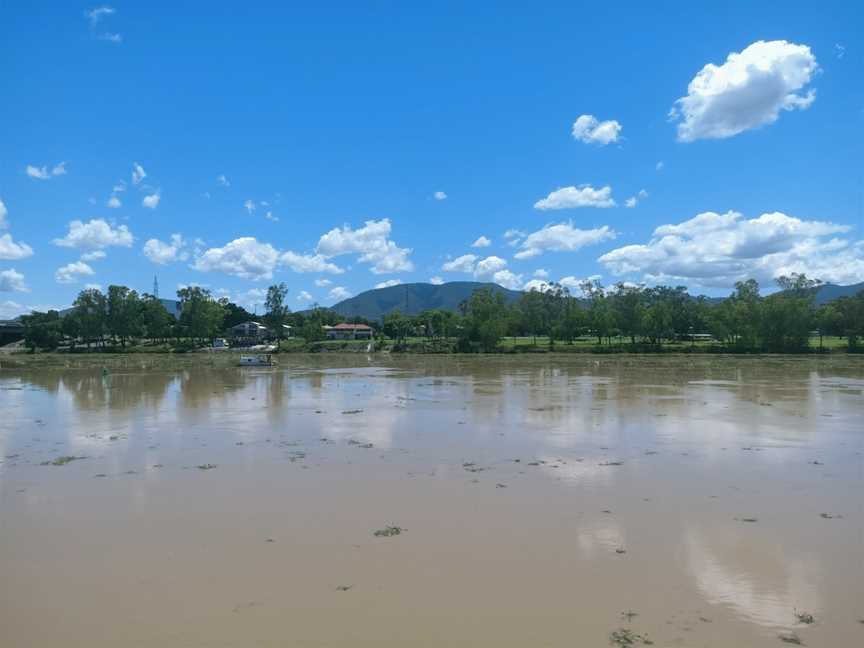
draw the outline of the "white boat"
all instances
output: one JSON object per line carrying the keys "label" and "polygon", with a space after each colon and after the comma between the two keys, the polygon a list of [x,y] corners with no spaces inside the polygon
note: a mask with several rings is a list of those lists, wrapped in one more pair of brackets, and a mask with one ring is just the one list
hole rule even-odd
{"label": "white boat", "polygon": [[273,366],[274,361],[271,354],[260,354],[256,355],[240,355],[239,366]]}

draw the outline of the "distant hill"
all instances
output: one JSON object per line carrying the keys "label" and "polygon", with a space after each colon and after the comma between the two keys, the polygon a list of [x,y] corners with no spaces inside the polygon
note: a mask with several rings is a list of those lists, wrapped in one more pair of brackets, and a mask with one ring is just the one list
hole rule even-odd
{"label": "distant hill", "polygon": [[853,296],[864,289],[864,282],[843,286],[831,284],[825,284],[816,289],[815,304],[821,305],[844,296]]}
{"label": "distant hill", "polygon": [[330,309],[346,317],[360,316],[370,320],[380,320],[382,316],[397,310],[404,314],[413,316],[430,309],[457,311],[460,303],[469,297],[477,289],[487,287],[504,295],[508,303],[515,301],[521,296],[521,292],[507,289],[493,283],[469,282],[451,282],[438,285],[426,283],[413,283],[369,290],[335,304]]}

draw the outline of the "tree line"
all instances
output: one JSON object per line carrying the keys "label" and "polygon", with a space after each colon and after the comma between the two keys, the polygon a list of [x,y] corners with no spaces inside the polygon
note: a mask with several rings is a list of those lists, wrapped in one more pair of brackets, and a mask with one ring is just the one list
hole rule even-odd
{"label": "tree line", "polygon": [[[554,283],[523,293],[518,300],[508,303],[502,294],[487,288],[479,289],[461,304],[458,312],[431,309],[412,317],[396,312],[385,315],[380,323],[354,317],[349,322],[370,324],[379,338],[389,338],[397,349],[410,347],[410,341],[422,337],[424,349],[465,352],[492,352],[500,349],[505,337],[530,338],[534,346],[593,341],[598,351],[622,347],[634,349],[657,349],[668,343],[708,341],[715,347],[735,351],[801,352],[809,349],[812,335],[833,336],[845,337],[850,351],[860,350],[864,331],[864,291],[817,307],[814,294],[821,283],[800,273],[778,278],[778,291],[764,297],[756,280],[737,282],[733,293],[723,300],[689,296],[685,287],[660,286],[650,287],[619,283],[607,288],[595,281],[585,281],[579,288],[580,296],[572,295],[567,287]],[[70,311],[62,316],[56,310],[22,316],[27,348],[54,349],[62,345],[122,349],[140,339],[169,344],[176,350],[190,350],[216,338],[236,324],[260,318],[280,342],[290,324],[295,335],[310,344],[324,339],[324,326],[346,321],[334,311],[316,306],[293,314],[286,304],[288,289],[283,282],[268,287],[264,315],[258,317],[225,298],[217,299],[205,288],[193,286],[177,290],[181,310],[179,320],[172,316],[157,297],[121,286],[109,286],[105,293],[97,289],[81,290]]]}

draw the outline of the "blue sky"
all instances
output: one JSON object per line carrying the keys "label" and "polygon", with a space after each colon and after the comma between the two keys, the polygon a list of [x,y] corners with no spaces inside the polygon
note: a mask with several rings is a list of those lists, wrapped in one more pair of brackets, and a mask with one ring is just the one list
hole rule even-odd
{"label": "blue sky", "polygon": [[862,122],[864,111],[861,3],[728,3],[723,10],[676,3],[597,3],[485,4],[331,3],[322,8],[250,2],[220,8],[201,2],[81,4],[21,2],[0,8],[0,73],[4,82],[0,168],[0,318],[36,308],[67,306],[84,286],[120,283],[148,292],[157,274],[162,296],[170,296],[180,284],[198,283],[250,306],[262,303],[261,290],[276,280],[288,283],[292,307],[329,303],[387,281],[492,280],[514,288],[559,279],[575,287],[582,278],[690,285],[695,292],[726,294],[736,279],[752,275],[768,286],[776,275],[797,270],[837,283],[864,281],[862,202]]}

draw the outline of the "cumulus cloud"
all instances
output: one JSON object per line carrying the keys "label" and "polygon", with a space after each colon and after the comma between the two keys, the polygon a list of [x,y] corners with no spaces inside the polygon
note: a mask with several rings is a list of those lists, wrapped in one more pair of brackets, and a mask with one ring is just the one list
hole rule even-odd
{"label": "cumulus cloud", "polygon": [[247,199],[243,204],[244,208],[248,211],[246,212],[251,215],[256,209],[256,205],[254,201],[250,199]]}
{"label": "cumulus cloud", "polygon": [[517,246],[526,235],[526,233],[517,229],[509,229],[504,232],[504,237],[507,242],[509,246],[513,247]]}
{"label": "cumulus cloud", "polygon": [[9,269],[0,271],[0,292],[30,292],[25,282],[25,278],[23,274],[18,272],[14,269]]}
{"label": "cumulus cloud", "polygon": [[69,231],[65,237],[53,240],[54,244],[61,247],[84,249],[100,249],[113,246],[130,247],[133,241],[133,237],[126,225],[121,225],[115,228],[103,219],[93,219],[86,223],[79,220],[74,220],[69,223]]}
{"label": "cumulus cloud", "polygon": [[83,261],[92,261],[104,259],[107,256],[105,252],[101,250],[93,250],[95,251],[88,252],[81,255],[80,259]]}
{"label": "cumulus cloud", "polygon": [[170,241],[164,242],[156,238],[152,238],[146,241],[142,250],[144,255],[152,262],[160,265],[164,265],[176,261],[183,261],[189,258],[188,252],[185,252],[186,242],[180,234],[171,234]]}
{"label": "cumulus cloud", "polygon": [[560,188],[550,193],[547,197],[536,202],[534,208],[540,210],[554,210],[587,207],[608,208],[617,205],[611,195],[611,187],[605,186],[596,190],[590,185],[583,185],[578,187],[572,186]]}
{"label": "cumulus cloud", "polygon": [[226,187],[230,187],[230,182],[227,177],[223,174],[222,174],[217,177],[217,181],[221,186]]}
{"label": "cumulus cloud", "polygon": [[385,218],[377,221],[373,220],[366,221],[362,228],[353,229],[348,225],[333,229],[321,236],[316,247],[316,252],[328,258],[354,253],[359,254],[359,262],[372,264],[370,270],[375,274],[384,274],[400,272],[410,272],[415,268],[408,257],[412,250],[408,248],[400,248],[389,238],[392,227],[389,219]]}
{"label": "cumulus cloud", "polygon": [[147,176],[147,174],[142,166],[138,163],[134,161],[131,176],[131,180],[134,185],[139,185]]}
{"label": "cumulus cloud", "polygon": [[13,239],[11,234],[7,234],[0,235],[0,260],[17,260],[27,258],[33,255],[33,249],[27,244],[22,242],[16,243]]}
{"label": "cumulus cloud", "polygon": [[374,288],[378,289],[400,285],[403,283],[400,279],[391,279],[375,284]]}
{"label": "cumulus cloud", "polygon": [[343,300],[351,297],[351,292],[346,289],[346,288],[341,286],[337,286],[329,291],[328,295],[331,300]]}
{"label": "cumulus cloud", "polygon": [[192,267],[197,270],[205,272],[219,271],[241,278],[255,280],[271,279],[280,259],[279,253],[271,244],[259,242],[255,237],[242,237],[234,240],[221,247],[210,248],[197,257]]}
{"label": "cumulus cloud", "polygon": [[483,248],[491,246],[492,243],[490,239],[485,236],[481,236],[475,240],[471,245],[472,248]]}
{"label": "cumulus cloud", "polygon": [[328,279],[322,278],[320,279],[316,279],[314,283],[318,287],[326,287],[331,285],[332,281]]}
{"label": "cumulus cloud", "polygon": [[66,163],[65,161],[59,163],[53,167],[51,171],[51,175],[54,176],[65,175],[67,172],[65,167]]}
{"label": "cumulus cloud", "polygon": [[66,284],[73,284],[78,282],[81,277],[95,274],[93,269],[87,264],[81,261],[77,261],[68,264],[57,269],[55,273],[55,279],[57,283]]}
{"label": "cumulus cloud", "polygon": [[142,206],[151,209],[155,209],[159,205],[161,198],[160,192],[155,192],[145,196],[142,200]]}
{"label": "cumulus cloud", "polygon": [[441,285],[445,283],[443,278],[439,276],[434,276],[429,279],[429,282],[433,285]]}
{"label": "cumulus cloud", "polygon": [[607,226],[586,230],[575,228],[571,222],[546,225],[541,229],[530,234],[521,242],[519,251],[513,256],[518,259],[529,259],[540,255],[547,251],[566,252],[574,252],[586,246],[595,244],[616,237],[616,232]]}
{"label": "cumulus cloud", "polygon": [[677,128],[678,140],[684,142],[706,139],[728,138],[744,131],[775,122],[782,111],[802,110],[808,108],[815,99],[815,90],[803,91],[818,70],[816,59],[808,46],[791,43],[784,40],[755,42],[740,52],[731,52],[723,65],[706,64],[689,83],[687,95],[678,99],[670,113],[671,119],[679,121]]}
{"label": "cumulus cloud", "polygon": [[442,266],[442,270],[446,272],[456,272],[469,273],[473,272],[475,263],[478,258],[475,254],[466,254],[444,263]]}
{"label": "cumulus cloud", "polygon": [[8,211],[2,199],[0,199],[0,229],[4,229],[8,228],[8,220],[7,222]]}
{"label": "cumulus cloud", "polygon": [[585,114],[577,118],[572,127],[572,135],[574,139],[590,144],[596,144],[602,146],[618,141],[622,128],[621,124],[615,120],[610,120],[600,121],[592,115]]}
{"label": "cumulus cloud", "polygon": [[473,272],[475,279],[487,281],[491,281],[507,288],[518,289],[522,286],[522,275],[514,273],[507,268],[507,261],[499,257],[493,255],[485,258],[478,261],[474,267]]}
{"label": "cumulus cloud", "polygon": [[845,284],[864,281],[864,241],[851,242],[835,236],[850,231],[849,226],[820,221],[807,221],[778,212],[766,213],[756,218],[746,219],[739,212],[730,211],[725,213],[705,212],[681,223],[663,225],[655,229],[652,238],[645,244],[630,245],[615,249],[601,256],[598,261],[616,275],[638,274],[648,283],[677,281],[703,287],[729,288],[737,281],[753,278],[765,284],[779,276],[798,272],[830,282]]}
{"label": "cumulus cloud", "polygon": [[123,205],[120,200],[115,194],[109,197],[107,203],[107,207],[112,208],[119,208]]}
{"label": "cumulus cloud", "polygon": [[537,278],[544,279],[549,277],[549,272],[544,269],[540,268],[542,269],[538,269],[533,272],[533,276]]}
{"label": "cumulus cloud", "polygon": [[436,191],[433,195],[434,199],[440,201],[446,200],[448,196],[445,192],[441,191]]}
{"label": "cumulus cloud", "polygon": [[292,251],[287,251],[281,255],[280,262],[288,267],[293,271],[299,273],[317,273],[342,274],[344,270],[332,262],[329,262],[325,256],[318,254],[299,254]]}
{"label": "cumulus cloud", "polygon": [[308,292],[302,289],[297,296],[297,300],[302,302],[306,302],[306,303],[314,301],[313,296]]}

